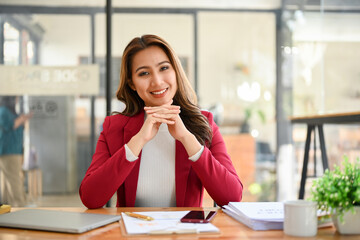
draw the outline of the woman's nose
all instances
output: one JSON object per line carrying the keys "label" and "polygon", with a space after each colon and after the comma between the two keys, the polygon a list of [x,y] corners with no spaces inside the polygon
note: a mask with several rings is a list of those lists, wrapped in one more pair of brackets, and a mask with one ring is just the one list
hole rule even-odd
{"label": "woman's nose", "polygon": [[152,77],[151,85],[152,84],[154,86],[160,85],[162,81],[161,75],[158,73],[154,73]]}

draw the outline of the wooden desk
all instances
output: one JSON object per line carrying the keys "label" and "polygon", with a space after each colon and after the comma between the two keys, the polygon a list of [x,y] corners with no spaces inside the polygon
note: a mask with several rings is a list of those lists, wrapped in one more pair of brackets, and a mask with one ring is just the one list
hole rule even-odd
{"label": "wooden desk", "polygon": [[[147,239],[200,239],[204,240],[209,239],[228,239],[257,239],[261,240],[266,239],[288,239],[297,240],[302,238],[287,236],[281,230],[261,231],[254,231],[251,229],[233,219],[218,209],[218,213],[212,221],[212,223],[220,229],[220,233],[208,234],[171,235],[159,235],[155,236],[141,235],[127,235],[122,222],[116,222],[94,230],[81,234],[71,234],[19,229],[4,228],[0,228],[0,239],[5,239],[18,240],[23,239],[30,240],[53,239],[77,239],[81,240],[90,239],[97,239],[101,240],[105,239],[126,239],[130,240]],[[45,208],[54,210],[84,212],[117,215],[125,211],[162,211],[173,210],[171,211],[181,210],[202,209],[200,208],[105,208],[90,210],[83,208]],[[337,233],[334,227],[319,229],[317,236],[310,238],[303,238],[309,240],[315,239],[319,240],[334,239],[336,240],[341,239],[351,240],[359,239],[359,236],[344,236]],[[215,209],[213,208],[205,208],[208,209]]]}
{"label": "wooden desk", "polygon": [[[307,178],[307,170],[309,155],[311,137],[312,131],[314,134],[314,150],[316,150],[316,144],[315,129],[318,128],[319,134],[319,139],[322,159],[322,163],[324,170],[328,168],[328,161],[326,152],[326,148],[323,130],[323,124],[341,124],[360,123],[360,112],[347,112],[349,113],[326,114],[308,116],[298,117],[291,117],[290,119],[292,123],[303,123],[307,124],[307,133],[305,145],[304,158],[301,179],[299,193],[299,200],[304,198],[306,178]],[[314,154],[314,164],[316,164],[316,154]],[[314,175],[316,176],[316,171]],[[316,166],[314,169],[316,170]]]}

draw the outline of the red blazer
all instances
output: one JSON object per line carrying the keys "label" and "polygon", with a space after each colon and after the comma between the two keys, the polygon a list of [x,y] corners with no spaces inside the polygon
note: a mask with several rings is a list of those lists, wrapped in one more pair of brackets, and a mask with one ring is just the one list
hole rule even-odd
{"label": "red blazer", "polygon": [[[103,125],[103,129],[98,140],[95,153],[91,164],[86,173],[79,190],[80,197],[84,205],[89,208],[99,208],[104,206],[111,198],[116,191],[117,193],[117,207],[133,207],[135,203],[139,169],[141,158],[141,152],[138,160],[131,162],[127,161],[124,146],[141,128],[144,122],[144,111],[132,117],[125,116],[120,114],[106,117]],[[175,172],[176,196],[176,203],[177,207],[201,207],[202,203],[204,186],[213,199],[218,205],[224,205],[231,201],[241,201],[243,186],[233,166],[230,158],[226,151],[225,144],[217,126],[213,120],[212,113],[203,111],[203,113],[208,119],[213,132],[212,144],[209,148],[205,147],[203,152],[199,159],[195,162],[188,159],[188,155],[182,144],[176,140]]]}

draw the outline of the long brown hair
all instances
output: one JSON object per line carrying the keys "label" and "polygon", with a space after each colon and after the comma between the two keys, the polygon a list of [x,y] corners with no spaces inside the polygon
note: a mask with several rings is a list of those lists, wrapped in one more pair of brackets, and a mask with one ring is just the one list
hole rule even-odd
{"label": "long brown hair", "polygon": [[143,100],[139,96],[136,91],[133,91],[130,86],[132,82],[132,64],[134,56],[140,51],[152,46],[158,46],[164,51],[169,59],[171,64],[175,71],[177,84],[177,90],[173,99],[173,104],[180,106],[181,110],[180,116],[184,124],[191,133],[193,133],[199,142],[204,145],[210,145],[212,138],[212,131],[206,117],[202,115],[197,103],[197,98],[195,93],[191,86],[190,82],[186,76],[179,59],[169,44],[161,38],[155,35],[144,35],[141,37],[136,37],[128,44],[123,53],[120,74],[120,83],[116,95],[118,100],[122,101],[125,105],[125,109],[121,114],[128,116],[132,116],[142,111],[145,105]]}

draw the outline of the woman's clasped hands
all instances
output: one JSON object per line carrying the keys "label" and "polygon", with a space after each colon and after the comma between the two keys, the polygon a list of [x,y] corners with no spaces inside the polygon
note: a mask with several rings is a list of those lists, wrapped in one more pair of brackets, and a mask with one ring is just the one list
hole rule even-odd
{"label": "woman's clasped hands", "polygon": [[144,109],[147,115],[143,125],[138,133],[128,142],[128,146],[137,157],[138,155],[145,144],[156,136],[160,127],[161,123],[167,124],[168,130],[172,137],[181,142],[190,156],[198,151],[201,147],[199,143],[196,139],[194,135],[186,128],[180,116],[180,107],[175,105],[171,105],[172,101],[168,103],[160,106],[144,107]]}
{"label": "woman's clasped hands", "polygon": [[159,128],[162,123],[167,124],[169,132],[175,139],[180,140],[184,136],[189,133],[182,121],[179,115],[181,110],[179,106],[171,105],[172,101],[169,103],[164,105],[151,107],[145,107],[144,109],[147,115],[147,117],[142,128],[140,132],[143,130],[145,134],[143,135],[145,141],[149,141],[156,135]]}

